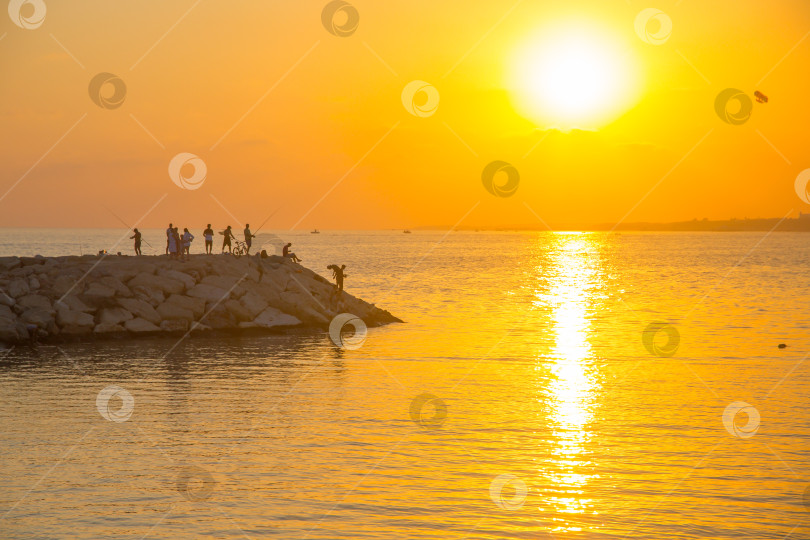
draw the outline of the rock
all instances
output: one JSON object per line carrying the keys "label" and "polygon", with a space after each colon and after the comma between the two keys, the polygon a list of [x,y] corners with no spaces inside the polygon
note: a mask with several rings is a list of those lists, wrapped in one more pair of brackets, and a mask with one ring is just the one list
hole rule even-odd
{"label": "rock", "polygon": [[32,308],[23,312],[20,318],[22,322],[35,325],[42,329],[51,330],[54,324],[54,313],[51,309]]}
{"label": "rock", "polygon": [[196,298],[201,298],[208,302],[217,302],[224,301],[228,295],[228,290],[205,283],[197,285],[188,292],[187,295]]}
{"label": "rock", "polygon": [[78,282],[79,276],[75,277],[68,275],[59,275],[54,280],[51,290],[56,297],[60,298],[69,292],[73,294],[80,294],[84,292],[85,284],[84,282]]}
{"label": "rock", "polygon": [[149,303],[150,305],[155,306],[159,305],[165,300],[165,296],[162,290],[149,286],[137,286],[132,289],[135,297]]}
{"label": "rock", "polygon": [[227,291],[231,289],[240,281],[240,277],[233,276],[208,275],[202,279],[202,284],[214,286]]}
{"label": "rock", "polygon": [[73,311],[66,306],[61,304],[57,306],[56,322],[62,328],[69,326],[91,328],[96,324],[92,315],[79,311]]}
{"label": "rock", "polygon": [[141,318],[135,318],[125,322],[124,326],[127,331],[138,334],[141,333],[148,333],[161,331],[158,327],[146,320]]}
{"label": "rock", "polygon": [[222,329],[233,328],[237,326],[237,322],[231,313],[221,305],[219,305],[207,314],[201,322],[209,326],[214,329]]}
{"label": "rock", "polygon": [[56,306],[58,310],[59,304],[67,306],[70,310],[90,313],[95,312],[97,309],[87,305],[83,302],[76,296],[71,295],[66,297],[62,300],[56,302]]}
{"label": "rock", "polygon": [[53,309],[50,300],[44,296],[35,294],[31,294],[18,298],[17,302],[17,306],[24,310],[34,308],[41,309],[53,313]]}
{"label": "rock", "polygon": [[189,321],[185,320],[177,319],[171,319],[169,320],[164,320],[160,325],[160,329],[166,332],[185,332],[189,330],[190,325]]}
{"label": "rock", "polygon": [[30,292],[30,288],[27,280],[18,278],[11,281],[8,286],[7,291],[8,295],[14,298],[18,298],[22,296],[26,295]]}
{"label": "rock", "polygon": [[272,307],[269,307],[263,311],[253,322],[260,327],[269,328],[281,326],[294,326],[302,324],[302,321],[294,316],[284,313],[277,309]]}
{"label": "rock", "polygon": [[246,292],[239,300],[242,306],[246,309],[249,314],[249,320],[253,320],[263,311],[268,307],[268,302],[257,294],[250,292]]}
{"label": "rock", "polygon": [[158,276],[165,277],[178,281],[184,284],[184,289],[187,290],[193,288],[196,284],[196,280],[186,273],[174,270],[158,270]]}
{"label": "rock", "polygon": [[157,276],[145,274],[139,274],[130,280],[128,284],[133,289],[140,286],[149,286],[160,290],[166,295],[176,293],[182,293],[185,288],[184,284],[181,281],[164,276]]}
{"label": "rock", "polygon": [[113,298],[116,292],[113,288],[103,285],[98,282],[91,282],[84,293],[84,297],[93,297],[106,299]]}
{"label": "rock", "polygon": [[224,307],[231,313],[236,320],[240,322],[251,321],[255,318],[251,316],[249,311],[237,300],[233,299],[229,299],[223,303]]}
{"label": "rock", "polygon": [[4,291],[0,291],[0,305],[8,306],[12,306],[15,304],[15,300],[9,295]]}
{"label": "rock", "polygon": [[116,296],[123,297],[131,297],[132,293],[129,288],[125,285],[117,278],[113,276],[106,276],[99,279],[99,283],[114,290]]}
{"label": "rock", "polygon": [[109,324],[103,323],[95,326],[93,332],[97,334],[104,334],[121,333],[126,331],[125,327],[117,324]]}
{"label": "rock", "polygon": [[161,317],[151,304],[143,300],[135,298],[118,298],[117,301],[119,305],[131,313],[136,317],[142,318],[154,324],[159,324],[161,320]]}
{"label": "rock", "polygon": [[39,289],[41,285],[39,280],[35,277],[34,276],[30,276],[28,280],[29,289],[32,291],[38,290]]}
{"label": "rock", "polygon": [[16,315],[12,312],[11,308],[5,305],[0,305],[0,319],[16,320]]}
{"label": "rock", "polygon": [[133,319],[134,317],[129,311],[122,307],[114,307],[112,308],[102,308],[98,315],[98,324],[104,324],[113,325],[120,324]]}
{"label": "rock", "polygon": [[193,321],[195,318],[193,312],[185,309],[176,304],[168,303],[164,303],[157,307],[156,311],[161,317],[164,320],[178,319],[188,321]]}
{"label": "rock", "polygon": [[18,257],[0,257],[0,270],[5,271],[9,271],[20,267],[21,263]]}
{"label": "rock", "polygon": [[166,303],[176,305],[193,313],[195,319],[199,319],[205,312],[206,302],[204,299],[174,294],[166,300]]}

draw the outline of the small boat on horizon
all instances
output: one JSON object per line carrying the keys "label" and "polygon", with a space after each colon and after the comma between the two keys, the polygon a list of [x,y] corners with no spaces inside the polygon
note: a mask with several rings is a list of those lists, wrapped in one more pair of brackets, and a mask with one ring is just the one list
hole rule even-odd
{"label": "small boat on horizon", "polygon": [[411,234],[411,231],[407,229],[403,231],[405,235],[406,234]]}
{"label": "small boat on horizon", "polygon": [[311,230],[311,234],[320,234],[320,232],[317,228],[312,231]]}

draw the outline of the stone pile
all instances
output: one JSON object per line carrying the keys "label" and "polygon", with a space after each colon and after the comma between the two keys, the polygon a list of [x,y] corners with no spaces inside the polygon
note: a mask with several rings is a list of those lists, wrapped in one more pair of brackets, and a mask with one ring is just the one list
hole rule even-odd
{"label": "stone pile", "polygon": [[0,343],[13,344],[35,339],[50,342],[163,334],[208,333],[276,332],[294,328],[326,329],[335,316],[343,312],[355,314],[369,327],[401,321],[389,313],[344,292],[339,294],[333,284],[314,272],[279,256],[238,258],[228,255],[193,255],[189,261],[178,261],[159,256],[0,257]]}

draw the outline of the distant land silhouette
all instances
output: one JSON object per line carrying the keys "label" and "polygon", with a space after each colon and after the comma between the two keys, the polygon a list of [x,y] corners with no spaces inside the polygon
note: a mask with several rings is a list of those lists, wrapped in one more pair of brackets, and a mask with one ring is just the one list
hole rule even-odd
{"label": "distant land silhouette", "polygon": [[[750,218],[722,220],[695,219],[688,221],[660,223],[647,222],[621,223],[617,227],[615,223],[591,224],[552,224],[551,229],[556,231],[639,231],[678,232],[753,232],[757,231],[800,232],[810,232],[810,214],[800,213],[798,218]],[[490,228],[460,227],[459,230],[538,231],[547,230],[544,226],[519,226]],[[424,229],[434,229],[434,227],[427,227]]]}

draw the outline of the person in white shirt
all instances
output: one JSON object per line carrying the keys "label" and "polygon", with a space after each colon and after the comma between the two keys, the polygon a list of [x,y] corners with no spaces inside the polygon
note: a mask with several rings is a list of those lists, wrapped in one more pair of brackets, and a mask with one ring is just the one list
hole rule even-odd
{"label": "person in white shirt", "polygon": [[206,254],[212,254],[214,232],[209,223],[203,233],[205,241],[205,250]]}
{"label": "person in white shirt", "polygon": [[183,253],[186,259],[188,259],[190,255],[190,245],[194,238],[194,236],[189,232],[188,228],[184,228],[184,234],[182,235]]}

